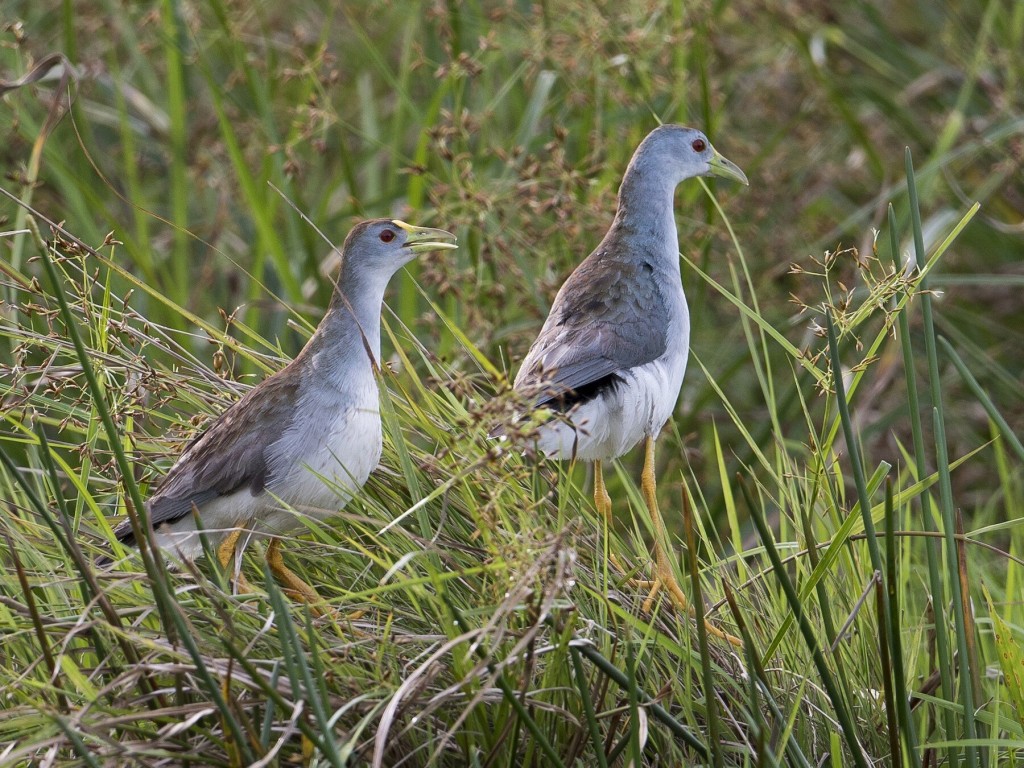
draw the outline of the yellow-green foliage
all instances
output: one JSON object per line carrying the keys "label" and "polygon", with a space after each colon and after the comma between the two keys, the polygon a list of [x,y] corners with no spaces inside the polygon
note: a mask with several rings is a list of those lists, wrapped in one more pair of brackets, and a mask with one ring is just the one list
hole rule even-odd
{"label": "yellow-green foliage", "polygon": [[1024,726],[1024,652],[1014,637],[1013,629],[997,612],[987,587],[983,583],[982,590],[988,607],[989,617],[992,622],[995,647],[1006,688],[1020,721]]}
{"label": "yellow-green foliage", "polygon": [[[1019,598],[1024,552],[1024,350],[1021,128],[1024,123],[1024,2],[877,0],[855,3],[678,0],[434,2],[4,0],[0,17],[0,81],[15,82],[55,51],[74,63],[75,80],[27,83],[0,96],[0,187],[39,212],[39,217],[0,194],[0,765],[271,765],[622,766],[1012,765],[1021,763],[1020,693],[985,673],[1009,656],[1008,686],[1020,672],[1018,644],[991,606],[992,625],[971,616],[984,583],[1009,606]],[[184,444],[250,386],[294,356],[326,307],[337,262],[329,253],[356,219],[382,214],[457,231],[461,248],[425,259],[394,280],[384,318],[383,464],[339,518],[285,543],[287,563],[340,611],[316,620],[265,582],[259,544],[243,557],[252,592],[238,594],[209,560],[170,572],[116,549],[113,569],[96,567],[137,490],[146,498]],[[749,640],[743,652],[697,636],[703,625],[648,596],[651,524],[637,488],[638,455],[606,468],[615,511],[610,525],[593,511],[587,467],[548,463],[486,437],[516,411],[507,386],[561,283],[607,229],[619,179],[635,145],[660,120],[696,124],[750,176],[751,187],[685,183],[676,194],[683,276],[692,314],[691,357],[678,409],[659,440],[659,493],[678,579],[693,595],[692,562],[710,621]],[[683,484],[693,502],[693,547],[684,551]]]}

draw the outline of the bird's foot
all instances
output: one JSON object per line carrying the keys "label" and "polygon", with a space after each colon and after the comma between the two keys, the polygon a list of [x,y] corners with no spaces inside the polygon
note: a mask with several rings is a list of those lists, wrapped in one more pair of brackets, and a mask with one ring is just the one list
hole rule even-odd
{"label": "bird's foot", "polygon": [[351,622],[360,618],[365,614],[365,610],[359,610],[346,614],[329,605],[325,599],[312,587],[285,565],[280,549],[280,539],[274,539],[268,547],[265,557],[270,568],[277,581],[282,585],[283,592],[292,599],[308,604],[311,612],[318,618],[328,617],[336,622],[346,621]]}
{"label": "bird's foot", "polygon": [[[654,587],[644,604],[644,611],[649,613],[649,604],[653,605],[655,593],[659,587],[663,587],[668,596],[671,603],[680,611],[696,618],[696,613],[676,579],[658,546],[656,556],[656,568],[657,576]],[[741,639],[723,630],[711,623],[708,619],[704,618],[703,623],[708,634],[726,642],[735,647],[740,648],[744,645]]]}
{"label": "bird's foot", "polygon": [[[362,609],[345,613],[333,606],[329,605],[325,599],[311,587],[300,579],[299,583],[309,588],[315,598],[311,598],[305,590],[299,589],[298,585],[284,581],[279,574],[275,574],[278,580],[282,585],[282,593],[294,601],[304,603],[309,606],[310,612],[317,618],[326,618],[336,624],[352,622],[362,618],[367,612]],[[362,632],[354,631],[358,635],[362,635]]]}
{"label": "bird's foot", "polygon": [[[645,443],[645,459],[641,479],[641,492],[652,519],[654,538],[655,583],[661,586],[667,593],[671,602],[679,611],[696,617],[696,613],[675,577],[670,561],[661,543],[667,537],[664,523],[657,500],[655,465],[655,440],[649,436]],[[743,643],[741,639],[718,628],[705,618],[703,622],[706,629],[709,634],[736,647],[742,647]],[[645,611],[648,605],[653,606],[654,588],[644,603]]]}
{"label": "bird's foot", "polygon": [[636,582],[649,589],[647,596],[642,604],[641,609],[645,614],[650,614],[653,609],[653,605],[658,593],[661,589],[662,583],[657,579],[640,582]]}
{"label": "bird's foot", "polygon": [[654,601],[662,586],[661,582],[658,578],[652,579],[640,578],[629,575],[631,570],[624,567],[614,553],[609,553],[608,559],[613,566],[624,575],[628,576],[627,585],[637,589],[644,589],[648,590],[648,594],[641,607],[644,614],[650,614],[652,610]]}

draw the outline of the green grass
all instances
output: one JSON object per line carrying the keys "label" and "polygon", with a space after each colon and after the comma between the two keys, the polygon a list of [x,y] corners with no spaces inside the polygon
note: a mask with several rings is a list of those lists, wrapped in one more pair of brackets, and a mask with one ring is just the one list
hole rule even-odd
{"label": "green grass", "polygon": [[[0,33],[0,80],[14,81],[55,50],[77,65],[68,111],[53,80],[0,96],[1,187],[65,228],[65,237],[5,196],[0,205],[0,765],[415,765],[1014,766],[1024,754],[1021,579],[1024,554],[1024,364],[1020,341],[1024,7],[1020,3],[804,5],[740,3],[343,4],[95,3],[9,3]],[[169,572],[160,558],[120,552],[112,570],[93,563],[111,548],[111,525],[146,498],[187,439],[245,390],[296,353],[327,305],[335,261],[307,218],[337,244],[354,221],[381,214],[456,230],[460,249],[428,257],[397,278],[385,313],[384,460],[362,493],[337,519],[286,544],[287,562],[348,618],[313,618],[265,578],[258,544],[244,558],[254,593],[235,595],[210,560]],[[652,527],[637,486],[640,456],[631,454],[606,472],[616,511],[611,527],[593,512],[587,467],[542,462],[486,438],[514,407],[501,396],[566,274],[602,236],[628,156],[657,119],[697,124],[752,178],[750,189],[688,182],[677,195],[685,283],[693,315],[692,356],[679,407],[659,442],[660,499],[681,582],[714,623],[746,640],[733,650],[659,598],[644,612]]]}

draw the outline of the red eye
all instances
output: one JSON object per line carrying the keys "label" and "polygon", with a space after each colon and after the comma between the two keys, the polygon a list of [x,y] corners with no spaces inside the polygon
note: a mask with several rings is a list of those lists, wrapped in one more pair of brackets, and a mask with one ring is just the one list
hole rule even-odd
{"label": "red eye", "polygon": [[379,236],[380,240],[386,243],[391,242],[395,238],[396,234],[393,230],[386,229],[381,232]]}
{"label": "red eye", "polygon": [[702,139],[697,139],[693,140],[691,146],[694,151],[698,153],[704,152],[707,147],[706,142]]}

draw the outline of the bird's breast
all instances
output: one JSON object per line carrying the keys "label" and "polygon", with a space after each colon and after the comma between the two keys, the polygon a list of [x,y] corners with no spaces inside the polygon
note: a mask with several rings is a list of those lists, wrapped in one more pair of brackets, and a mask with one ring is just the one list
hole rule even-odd
{"label": "bird's breast", "polygon": [[333,388],[310,388],[301,398],[293,424],[274,446],[275,473],[281,479],[269,489],[283,500],[294,505],[324,508],[325,516],[339,509],[365,482],[379,461],[382,449],[382,431],[379,407],[379,389],[372,375],[361,382],[351,381],[343,392]]}
{"label": "bird's breast", "polygon": [[686,360],[671,355],[643,365],[621,371],[616,374],[615,381],[603,389],[598,395],[569,411],[564,419],[554,419],[539,429],[537,447],[551,457],[563,459],[604,460],[616,458],[627,452],[646,436],[657,436],[674,409]]}

